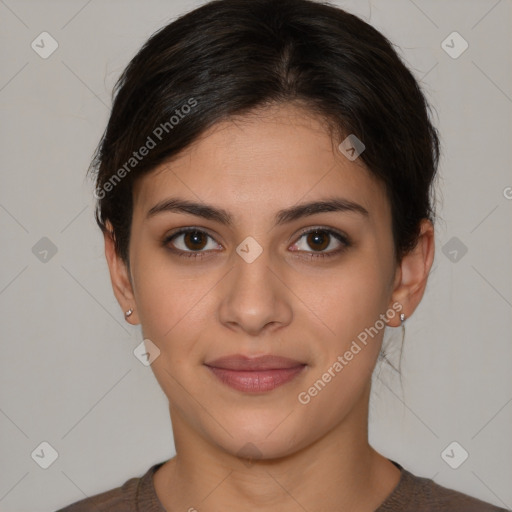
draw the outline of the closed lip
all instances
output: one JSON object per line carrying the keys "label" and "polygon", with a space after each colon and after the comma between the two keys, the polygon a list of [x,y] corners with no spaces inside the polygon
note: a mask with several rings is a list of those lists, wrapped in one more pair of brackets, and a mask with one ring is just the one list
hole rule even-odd
{"label": "closed lip", "polygon": [[305,366],[305,363],[292,359],[274,355],[266,355],[254,357],[250,357],[239,354],[221,357],[204,363],[206,366],[237,371],[260,371],[280,369],[287,369],[301,366]]}

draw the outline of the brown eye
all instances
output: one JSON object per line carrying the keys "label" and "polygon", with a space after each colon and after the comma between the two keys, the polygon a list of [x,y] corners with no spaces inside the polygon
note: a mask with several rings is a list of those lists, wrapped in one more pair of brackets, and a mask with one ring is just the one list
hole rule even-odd
{"label": "brown eye", "polygon": [[314,231],[307,234],[307,242],[310,247],[317,251],[323,251],[327,246],[328,248],[331,236],[324,231]]}
{"label": "brown eye", "polygon": [[312,258],[336,256],[341,253],[351,245],[347,236],[341,233],[328,229],[318,228],[303,232],[295,244],[291,247],[292,251],[305,253]]}
{"label": "brown eye", "polygon": [[181,230],[167,237],[163,241],[163,245],[169,248],[172,252],[189,257],[204,257],[209,250],[222,249],[209,234],[202,230],[192,228]]}
{"label": "brown eye", "polygon": [[183,240],[186,247],[191,250],[200,250],[204,248],[207,242],[207,237],[204,232],[196,231],[191,231],[184,234]]}

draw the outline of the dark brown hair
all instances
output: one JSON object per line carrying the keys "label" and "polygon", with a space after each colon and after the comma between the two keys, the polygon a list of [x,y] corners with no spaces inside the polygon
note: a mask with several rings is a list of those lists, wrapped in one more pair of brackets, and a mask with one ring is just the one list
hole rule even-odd
{"label": "dark brown hair", "polygon": [[132,193],[135,180],[185,149],[207,129],[217,122],[271,105],[292,102],[304,106],[327,121],[337,133],[353,134],[365,144],[365,150],[360,157],[371,173],[383,183],[391,206],[395,253],[398,260],[416,245],[421,218],[433,219],[433,183],[439,159],[439,141],[437,133],[429,118],[429,106],[417,82],[385,36],[361,19],[334,6],[308,0],[214,0],[184,15],[152,35],[125,69],[115,86],[113,106],[107,127],[94,156],[90,171],[97,173],[95,195],[97,199],[96,219],[103,232],[111,221],[117,252],[127,264],[133,204]]}

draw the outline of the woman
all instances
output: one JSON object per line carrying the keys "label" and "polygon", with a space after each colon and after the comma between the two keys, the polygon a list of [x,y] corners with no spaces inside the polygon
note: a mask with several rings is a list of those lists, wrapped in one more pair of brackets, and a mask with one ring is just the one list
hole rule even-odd
{"label": "woman", "polygon": [[372,448],[368,441],[368,408],[372,373],[380,352],[385,327],[400,327],[413,313],[422,299],[434,256],[434,215],[431,196],[439,157],[439,138],[429,119],[428,106],[417,83],[384,36],[358,18],[337,8],[306,0],[216,0],[193,11],[155,33],[128,65],[119,81],[109,123],[95,157],[97,220],[102,230],[114,293],[129,323],[142,326],[146,358],[168,399],[177,455],[120,487],[61,509],[67,512],[87,510],[132,511],[223,510],[338,511],[490,511],[505,510],[416,476]]}

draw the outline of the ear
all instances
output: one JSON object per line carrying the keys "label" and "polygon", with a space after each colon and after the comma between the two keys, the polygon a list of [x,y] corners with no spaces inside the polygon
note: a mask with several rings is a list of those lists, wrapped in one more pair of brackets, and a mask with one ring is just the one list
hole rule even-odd
{"label": "ear", "polygon": [[[415,247],[408,253],[404,255],[400,264],[396,270],[390,306],[397,303],[401,304],[402,308],[398,313],[404,313],[406,319],[411,316],[419,304],[424,294],[429,274],[434,258],[435,249],[434,232],[434,228],[431,222],[427,219],[422,219],[420,226],[420,232],[418,241]],[[392,327],[400,326],[401,323],[398,314],[394,318],[389,320],[388,325]]]}
{"label": "ear", "polygon": [[107,230],[104,232],[105,254],[109,269],[113,291],[124,313],[130,309],[134,312],[129,316],[125,318],[127,322],[133,325],[140,323],[138,316],[129,269],[125,263],[115,250],[115,241],[111,224],[107,221],[106,226]]}

